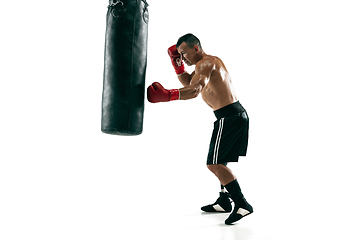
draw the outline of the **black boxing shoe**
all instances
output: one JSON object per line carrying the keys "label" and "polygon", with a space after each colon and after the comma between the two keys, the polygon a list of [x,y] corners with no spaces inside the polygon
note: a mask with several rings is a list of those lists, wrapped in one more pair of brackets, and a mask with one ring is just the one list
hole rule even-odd
{"label": "black boxing shoe", "polygon": [[216,201],[214,204],[212,204],[205,206],[202,207],[201,210],[206,212],[221,213],[226,213],[231,212],[232,208],[230,197],[230,195],[231,194],[227,193],[220,192],[220,196]]}
{"label": "black boxing shoe", "polygon": [[230,215],[225,221],[225,224],[229,225],[235,222],[252,213],[253,213],[253,207],[247,202],[245,198],[242,198],[237,200],[233,199],[235,203],[235,205],[234,209]]}

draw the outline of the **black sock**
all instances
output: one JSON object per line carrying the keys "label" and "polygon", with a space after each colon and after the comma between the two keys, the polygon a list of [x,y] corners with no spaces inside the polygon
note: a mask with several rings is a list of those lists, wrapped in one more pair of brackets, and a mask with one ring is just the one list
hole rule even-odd
{"label": "black sock", "polygon": [[235,179],[235,180],[226,185],[225,186],[225,187],[230,194],[232,199],[235,201],[237,201],[244,198],[242,197],[244,197],[241,191],[241,189],[238,183],[237,179]]}
{"label": "black sock", "polygon": [[223,185],[221,183],[221,192],[225,193],[223,192],[225,192],[225,189]]}

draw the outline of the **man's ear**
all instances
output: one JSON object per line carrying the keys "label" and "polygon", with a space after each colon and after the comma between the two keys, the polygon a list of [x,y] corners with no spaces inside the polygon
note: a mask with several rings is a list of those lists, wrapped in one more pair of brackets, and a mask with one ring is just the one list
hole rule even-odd
{"label": "man's ear", "polygon": [[199,47],[196,45],[194,47],[196,53],[199,53],[200,51]]}

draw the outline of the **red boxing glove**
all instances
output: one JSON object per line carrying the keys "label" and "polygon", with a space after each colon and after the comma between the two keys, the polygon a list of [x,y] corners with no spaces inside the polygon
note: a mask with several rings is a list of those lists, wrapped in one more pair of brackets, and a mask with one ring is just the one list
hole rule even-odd
{"label": "red boxing glove", "polygon": [[180,75],[184,73],[185,71],[185,67],[180,55],[177,50],[176,45],[174,45],[169,48],[168,49],[168,53],[171,59],[171,61],[177,75]]}
{"label": "red boxing glove", "polygon": [[149,102],[153,103],[162,102],[166,102],[174,100],[179,100],[180,96],[180,93],[178,89],[174,89],[168,90],[163,87],[160,83],[156,82],[155,82],[147,88],[147,97]]}

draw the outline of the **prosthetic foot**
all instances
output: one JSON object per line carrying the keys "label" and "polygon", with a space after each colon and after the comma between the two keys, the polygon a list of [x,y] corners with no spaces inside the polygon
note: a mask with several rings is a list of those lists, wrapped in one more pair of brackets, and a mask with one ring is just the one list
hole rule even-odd
{"label": "prosthetic foot", "polygon": [[235,222],[252,213],[253,211],[253,209],[251,205],[247,202],[245,198],[233,199],[235,203],[235,205],[234,209],[230,215],[225,221],[225,224],[229,225]]}
{"label": "prosthetic foot", "polygon": [[216,201],[214,204],[212,204],[205,206],[202,207],[201,210],[207,212],[211,212],[226,213],[231,212],[232,208],[231,201],[229,197],[229,193],[220,192],[220,196]]}

